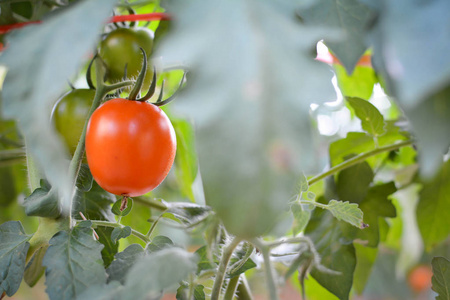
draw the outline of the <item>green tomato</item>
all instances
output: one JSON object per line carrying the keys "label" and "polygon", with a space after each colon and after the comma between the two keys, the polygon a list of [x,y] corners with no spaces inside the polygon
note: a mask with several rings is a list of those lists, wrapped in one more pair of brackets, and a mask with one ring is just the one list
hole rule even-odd
{"label": "green tomato", "polygon": [[89,111],[95,95],[95,90],[87,89],[75,89],[64,95],[57,103],[56,103],[52,113],[52,121],[56,130],[61,136],[71,155],[73,155],[81,136],[84,125],[89,114]]}
{"label": "green tomato", "polygon": [[[107,68],[106,79],[111,82],[117,82],[123,80],[125,67],[127,65],[127,78],[136,78],[138,75],[142,67],[143,56],[140,48],[143,48],[149,58],[152,52],[153,44],[153,32],[146,28],[119,28],[109,33],[104,40],[101,41],[99,48],[99,55],[104,62]],[[148,60],[147,71],[144,81],[143,89],[146,89],[150,86],[153,74],[153,67]]]}

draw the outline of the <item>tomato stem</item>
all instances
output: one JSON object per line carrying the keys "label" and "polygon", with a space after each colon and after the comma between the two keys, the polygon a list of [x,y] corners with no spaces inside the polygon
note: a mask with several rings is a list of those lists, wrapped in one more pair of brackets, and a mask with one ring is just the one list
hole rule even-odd
{"label": "tomato stem", "polygon": [[[99,237],[96,231],[94,230],[96,229],[92,229],[93,231],[93,233],[97,241],[99,240]],[[87,219],[81,211],[79,213],[80,217],[81,215],[82,220],[86,221]]]}
{"label": "tomato stem", "polygon": [[224,247],[222,254],[222,258],[221,259],[213,286],[211,294],[211,300],[218,300],[219,298],[223,283],[226,273],[228,265],[235,248],[236,248],[241,241],[241,239],[237,237],[235,237],[228,245]]}
{"label": "tomato stem", "polygon": [[239,284],[240,278],[240,276],[236,276],[230,279],[224,296],[223,300],[232,300]]}
{"label": "tomato stem", "polygon": [[333,167],[327,171],[316,176],[307,181],[309,186],[310,186],[327,177],[335,174],[341,171],[354,165],[364,161],[369,158],[378,154],[391,151],[396,150],[403,147],[412,145],[414,140],[407,140],[402,142],[377,148],[373,150],[363,153],[345,161]]}
{"label": "tomato stem", "polygon": [[165,212],[163,211],[153,223],[151,227],[146,235],[149,239],[151,236],[151,235],[155,229],[158,223],[162,218]]}
{"label": "tomato stem", "polygon": [[272,265],[272,263],[270,257],[270,252],[271,246],[267,244],[263,241],[259,239],[255,239],[251,241],[260,251],[263,255],[263,257],[265,265],[265,272],[267,284],[267,287],[269,291],[270,297],[271,300],[278,300],[278,294],[274,276],[273,272],[274,272]]}
{"label": "tomato stem", "polygon": [[237,292],[238,298],[240,300],[253,300],[253,298],[247,279],[244,273],[240,275],[240,282],[237,288]]}
{"label": "tomato stem", "polygon": [[156,200],[143,197],[133,197],[133,200],[143,205],[163,211],[167,209],[166,205],[165,205],[161,202]]}
{"label": "tomato stem", "polygon": [[[93,223],[91,224],[94,226],[99,226],[115,228],[119,228],[123,227],[122,225],[118,223],[100,220],[88,220]],[[148,238],[142,233],[133,229],[131,229],[131,235],[132,235],[138,238],[144,242],[146,244],[150,243],[150,239]],[[84,220],[76,220],[76,222],[77,224],[83,221]]]}

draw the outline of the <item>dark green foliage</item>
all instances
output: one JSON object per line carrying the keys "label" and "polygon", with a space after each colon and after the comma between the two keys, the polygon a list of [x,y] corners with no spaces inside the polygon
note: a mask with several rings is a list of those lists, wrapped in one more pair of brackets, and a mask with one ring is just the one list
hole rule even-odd
{"label": "dark green foliage", "polygon": [[7,296],[11,296],[15,294],[19,287],[24,273],[25,265],[25,260],[29,246],[28,240],[32,237],[25,234],[24,230],[20,222],[15,221],[11,221],[0,225],[0,295],[5,291]]}

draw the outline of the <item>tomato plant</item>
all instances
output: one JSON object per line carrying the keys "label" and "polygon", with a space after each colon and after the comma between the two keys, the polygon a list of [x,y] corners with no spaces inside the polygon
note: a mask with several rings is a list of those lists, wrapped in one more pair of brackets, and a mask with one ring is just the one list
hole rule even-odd
{"label": "tomato plant", "polygon": [[[44,288],[50,299],[125,299],[232,300],[301,298],[311,300],[389,299],[397,300],[427,297],[448,298],[450,233],[450,71],[449,0],[395,1],[318,0],[302,6],[300,1],[201,1],[99,0],[47,1],[17,0],[0,3],[0,42],[5,46],[0,53],[0,206],[0,298],[40,298]],[[78,88],[84,75],[91,90],[75,90],[63,96],[69,78]],[[73,154],[69,161],[56,133],[60,133]],[[53,111],[52,123],[48,119],[56,99],[60,99]],[[427,266],[413,267],[431,261],[432,272]],[[82,160],[86,150],[88,165]]]}
{"label": "tomato plant", "polygon": [[[138,76],[142,63],[142,54],[140,48],[142,48],[149,56],[152,52],[153,48],[153,32],[146,28],[118,28],[107,34],[107,36],[100,42],[99,49],[99,55],[105,63],[107,68],[107,79],[112,82],[117,82],[123,79],[125,70],[126,67],[127,77],[134,78]],[[149,66],[144,82],[144,88],[148,88],[150,84],[153,72],[151,66]]]}
{"label": "tomato plant", "polygon": [[172,124],[164,112],[158,107],[149,103],[117,98],[106,102],[95,111],[89,120],[86,138],[86,155],[91,172],[96,181],[106,190],[116,195],[133,196],[142,195],[154,189],[164,180],[173,164],[176,151],[176,138]]}
{"label": "tomato plant", "polygon": [[57,131],[61,136],[70,152],[71,155],[73,155],[80,139],[82,131],[95,95],[95,90],[89,89],[74,89],[66,94],[61,98],[56,103],[52,113],[52,120]]}

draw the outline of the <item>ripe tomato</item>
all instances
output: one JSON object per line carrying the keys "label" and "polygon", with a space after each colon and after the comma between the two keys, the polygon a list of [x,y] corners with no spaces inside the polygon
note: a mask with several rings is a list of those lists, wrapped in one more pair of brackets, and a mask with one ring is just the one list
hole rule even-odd
{"label": "ripe tomato", "polygon": [[408,276],[408,282],[413,291],[420,292],[429,289],[432,285],[432,279],[433,273],[430,267],[426,265],[419,265],[412,269]]}
{"label": "ripe tomato", "polygon": [[71,155],[74,153],[78,143],[91,106],[95,95],[95,90],[87,89],[74,89],[65,95],[56,103],[52,113],[52,121],[57,131],[61,136]]}
{"label": "ripe tomato", "polygon": [[[99,48],[99,55],[105,63],[107,68],[107,80],[111,82],[116,82],[122,80],[124,75],[125,66],[127,66],[127,78],[136,78],[141,70],[143,57],[140,48],[144,49],[148,57],[150,57],[153,46],[153,32],[146,28],[139,28],[135,29],[129,28],[119,28],[109,33],[104,40],[101,41]],[[153,73],[153,68],[149,62],[147,68],[147,73],[144,80],[144,89],[148,88],[151,82]]]}
{"label": "ripe tomato", "polygon": [[166,177],[174,161],[176,150],[176,137],[172,124],[164,112],[158,107],[150,103],[117,98],[108,101],[99,107],[90,118],[88,125],[86,139],[86,150],[87,160],[93,177],[102,188],[116,195],[137,196],[147,193],[157,187]]}

